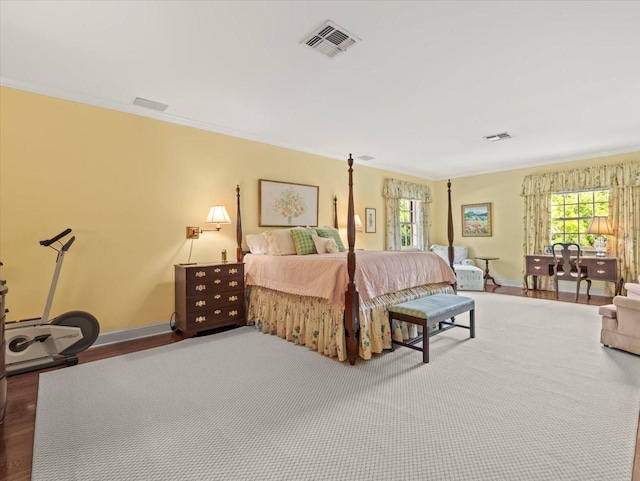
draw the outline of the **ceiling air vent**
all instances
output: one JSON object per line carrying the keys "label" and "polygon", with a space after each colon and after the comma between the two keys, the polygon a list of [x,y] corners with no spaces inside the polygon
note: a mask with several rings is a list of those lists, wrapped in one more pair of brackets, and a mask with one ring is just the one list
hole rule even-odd
{"label": "ceiling air vent", "polygon": [[301,42],[322,54],[331,58],[333,58],[339,54],[345,52],[348,48],[362,40],[330,21],[328,21],[319,28],[315,30]]}
{"label": "ceiling air vent", "polygon": [[138,97],[137,96],[133,103],[135,105],[155,110],[163,112],[168,108],[168,104],[164,104],[154,101]]}
{"label": "ceiling air vent", "polygon": [[504,133],[495,134],[483,137],[486,139],[493,142],[501,140],[503,140],[511,138],[511,136],[506,132],[502,132]]}

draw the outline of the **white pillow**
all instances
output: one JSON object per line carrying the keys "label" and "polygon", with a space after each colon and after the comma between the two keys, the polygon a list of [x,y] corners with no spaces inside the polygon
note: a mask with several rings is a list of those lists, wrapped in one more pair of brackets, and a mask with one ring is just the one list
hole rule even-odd
{"label": "white pillow", "polygon": [[253,254],[263,255],[268,253],[268,248],[269,246],[267,237],[264,233],[259,234],[246,234],[246,240],[249,250]]}
{"label": "white pillow", "polygon": [[329,253],[335,253],[339,251],[337,244],[333,238],[325,238],[313,235],[312,239],[314,242],[318,254]]}
{"label": "white pillow", "polygon": [[273,230],[265,232],[268,242],[268,255],[295,255],[296,253],[295,245],[291,233],[290,229],[284,229],[282,230]]}

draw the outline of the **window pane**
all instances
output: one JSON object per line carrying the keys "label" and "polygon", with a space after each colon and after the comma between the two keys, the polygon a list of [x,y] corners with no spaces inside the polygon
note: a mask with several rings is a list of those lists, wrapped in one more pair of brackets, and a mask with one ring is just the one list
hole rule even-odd
{"label": "window pane", "polygon": [[586,247],[593,246],[594,236],[586,232],[593,216],[609,216],[609,190],[588,191],[556,193],[551,195],[551,205],[550,209],[551,223],[551,242],[574,242]]}

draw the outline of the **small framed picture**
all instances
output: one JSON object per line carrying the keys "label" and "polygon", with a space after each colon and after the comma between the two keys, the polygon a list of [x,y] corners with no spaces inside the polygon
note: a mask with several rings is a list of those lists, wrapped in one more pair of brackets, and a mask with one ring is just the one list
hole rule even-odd
{"label": "small framed picture", "polygon": [[545,245],[544,248],[544,254],[552,255],[553,253],[553,247],[550,245]]}
{"label": "small framed picture", "polygon": [[376,210],[373,208],[365,208],[365,233],[376,233]]}
{"label": "small framed picture", "polygon": [[483,203],[477,204],[462,205],[462,237],[492,236],[492,216],[491,203]]}

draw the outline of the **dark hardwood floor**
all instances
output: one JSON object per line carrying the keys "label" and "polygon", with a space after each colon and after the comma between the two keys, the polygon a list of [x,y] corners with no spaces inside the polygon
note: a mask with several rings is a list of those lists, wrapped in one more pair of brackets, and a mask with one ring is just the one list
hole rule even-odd
{"label": "dark hardwood floor", "polygon": [[[30,481],[38,381],[39,371],[8,377],[8,400],[4,424],[0,425],[0,480],[13,481]],[[85,363],[181,341],[181,335],[171,334],[164,334],[157,336],[89,349],[78,356],[80,363]],[[554,293],[545,291],[530,291],[526,294],[521,288],[511,287],[495,287],[489,284],[486,291],[508,295],[523,296],[548,299],[554,299]],[[639,423],[634,466],[632,481],[640,481],[640,425]],[[594,296],[587,302],[586,295],[581,294],[579,302],[596,306],[611,303],[611,297]],[[574,295],[569,293],[561,293],[559,301],[574,302]]]}

